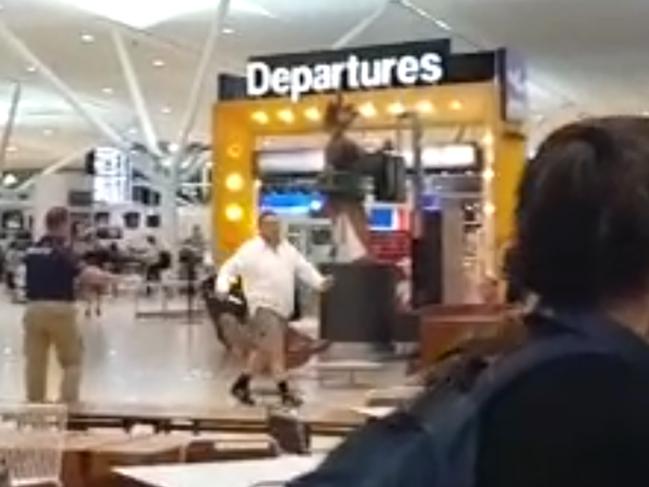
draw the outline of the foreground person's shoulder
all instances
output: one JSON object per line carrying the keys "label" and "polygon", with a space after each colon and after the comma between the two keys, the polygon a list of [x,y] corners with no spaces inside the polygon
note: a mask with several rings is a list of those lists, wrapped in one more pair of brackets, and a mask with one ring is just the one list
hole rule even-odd
{"label": "foreground person's shoulder", "polygon": [[[649,378],[644,372],[634,369],[615,357],[601,356],[585,357],[564,357],[537,368],[513,383],[482,410],[478,467],[479,487],[527,487],[563,485],[574,487],[590,487],[632,485],[621,481],[620,474],[645,469],[646,440],[649,436]],[[614,484],[608,478],[612,472],[617,476]]]}

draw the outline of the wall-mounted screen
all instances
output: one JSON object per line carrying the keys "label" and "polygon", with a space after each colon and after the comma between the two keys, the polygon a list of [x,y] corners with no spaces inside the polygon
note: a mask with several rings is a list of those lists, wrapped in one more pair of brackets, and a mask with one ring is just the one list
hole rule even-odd
{"label": "wall-mounted screen", "polygon": [[132,194],[131,186],[132,184],[132,176],[131,165],[127,154],[118,149],[107,147],[97,148],[94,152],[94,166],[93,189],[94,201],[111,204],[118,204],[130,201]]}

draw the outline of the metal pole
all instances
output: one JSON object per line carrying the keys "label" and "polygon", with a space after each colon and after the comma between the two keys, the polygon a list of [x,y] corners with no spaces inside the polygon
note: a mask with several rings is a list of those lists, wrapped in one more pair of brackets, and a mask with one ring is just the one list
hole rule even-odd
{"label": "metal pole", "polygon": [[332,49],[342,49],[348,45],[374,23],[384,12],[391,3],[393,3],[393,0],[385,0],[376,10],[366,17],[361,20],[342,36],[332,45]]}
{"label": "metal pole", "polygon": [[201,93],[205,84],[209,66],[213,56],[218,39],[220,35],[225,18],[229,10],[231,0],[220,0],[211,28],[203,48],[192,85],[186,111],[182,122],[178,144],[179,147],[178,156],[174,157],[174,163],[178,163],[186,146],[190,133],[193,128],[197,115],[199,106]]}
{"label": "metal pole", "polygon": [[[415,4],[409,0],[394,0],[393,3],[407,10],[416,15],[434,23],[438,28],[447,32],[451,32],[450,26],[445,22],[431,14],[427,11]],[[484,48],[484,46],[472,39],[460,33],[453,31],[453,35],[457,38],[462,40],[469,45],[475,48],[480,49]]]}
{"label": "metal pole", "polygon": [[7,151],[11,138],[17,115],[22,92],[22,87],[20,82],[16,82],[6,123],[0,142],[0,184],[5,171],[7,155]]}
{"label": "metal pole", "polygon": [[424,172],[422,154],[422,143],[423,131],[420,117],[415,113],[411,113],[410,116],[412,124],[412,143],[413,165],[414,174],[413,181],[413,208],[415,220],[414,237],[421,238],[423,229],[422,226],[423,199],[424,187]]}
{"label": "metal pole", "polygon": [[147,108],[146,103],[139,81],[138,77],[122,35],[115,27],[111,32],[113,40],[131,98],[134,105],[147,147],[151,153],[160,156],[160,150],[158,145],[158,141],[153,123]]}
{"label": "metal pole", "polygon": [[186,152],[186,148],[190,133],[193,128],[198,112],[201,95],[208,73],[208,69],[212,60],[218,39],[221,33],[224,21],[229,11],[231,0],[220,0],[214,16],[210,31],[204,45],[191,87],[187,107],[182,122],[178,142],[178,150],[176,154],[170,156],[171,160],[170,168],[171,178],[170,186],[163,193],[163,199],[167,199],[163,214],[166,219],[165,225],[169,225],[170,245],[175,256],[179,247],[178,222],[178,216],[176,204],[176,197],[179,187],[179,165]]}
{"label": "metal pole", "polygon": [[129,145],[125,139],[121,137],[119,133],[108,124],[87,109],[82,103],[78,97],[65,83],[58,75],[38,58],[24,42],[11,30],[7,26],[4,22],[0,21],[0,38],[23,58],[28,63],[35,66],[40,73],[58,90],[61,95],[85,120],[113,143],[119,147],[127,149]]}

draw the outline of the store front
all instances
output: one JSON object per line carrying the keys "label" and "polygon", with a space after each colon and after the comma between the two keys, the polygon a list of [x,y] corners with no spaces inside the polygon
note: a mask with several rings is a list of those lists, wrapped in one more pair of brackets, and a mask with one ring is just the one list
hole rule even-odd
{"label": "store front", "polygon": [[[259,208],[273,209],[292,223],[292,235],[316,261],[326,260],[327,221],[320,212],[325,202],[315,183],[325,164],[323,118],[328,104],[340,93],[346,103],[354,106],[358,114],[349,135],[367,151],[380,150],[388,141],[395,153],[404,160],[406,180],[404,197],[381,202],[369,190],[364,204],[370,220],[373,258],[394,264],[428,256],[412,256],[412,240],[417,238],[423,222],[436,227],[437,277],[433,286],[439,302],[467,301],[467,274],[476,278],[497,273],[499,253],[511,238],[515,188],[524,163],[525,75],[521,62],[505,50],[464,54],[451,54],[449,40],[433,41],[254,58],[249,61],[246,78],[221,75],[218,103],[214,107],[214,132],[213,211],[217,261],[224,258],[253,233]],[[413,201],[418,175],[421,179],[419,206]],[[422,171],[416,175],[415,154],[420,150]],[[415,135],[411,119],[416,117],[422,133]],[[416,208],[424,220],[416,219]]]}

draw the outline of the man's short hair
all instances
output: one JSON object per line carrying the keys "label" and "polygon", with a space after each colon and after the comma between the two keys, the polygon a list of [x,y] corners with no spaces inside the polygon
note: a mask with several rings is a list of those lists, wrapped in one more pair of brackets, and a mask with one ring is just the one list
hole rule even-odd
{"label": "man's short hair", "polygon": [[258,220],[258,224],[260,224],[264,222],[264,220],[273,218],[274,220],[278,217],[277,213],[271,210],[263,210],[259,215]]}
{"label": "man's short hair", "polygon": [[69,219],[69,211],[64,207],[53,207],[46,213],[45,220],[45,225],[48,230],[55,230],[68,223]]}

